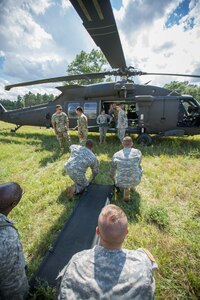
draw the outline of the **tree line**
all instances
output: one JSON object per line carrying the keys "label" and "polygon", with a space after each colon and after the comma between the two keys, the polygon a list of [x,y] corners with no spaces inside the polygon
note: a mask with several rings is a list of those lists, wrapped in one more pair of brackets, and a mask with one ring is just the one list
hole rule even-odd
{"label": "tree line", "polygon": [[0,99],[0,103],[6,108],[4,109],[11,110],[16,109],[33,106],[36,105],[49,102],[52,101],[54,101],[55,97],[53,94],[38,94],[40,93],[34,94],[30,92],[22,96],[18,96],[16,101],[12,101],[7,99]]}
{"label": "tree line", "polygon": [[181,82],[175,81],[173,81],[169,83],[164,85],[164,88],[167,88],[173,91],[175,91],[179,93],[179,94],[186,95],[190,95],[194,98],[200,102],[200,88],[199,86],[194,84],[191,84],[187,81]]}

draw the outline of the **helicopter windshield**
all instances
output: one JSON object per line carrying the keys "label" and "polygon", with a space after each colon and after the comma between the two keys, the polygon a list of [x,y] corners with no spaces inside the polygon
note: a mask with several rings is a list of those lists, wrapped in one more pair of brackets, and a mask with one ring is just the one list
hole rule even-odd
{"label": "helicopter windshield", "polygon": [[185,126],[189,127],[193,127],[200,126],[200,106],[198,102],[193,97],[189,96],[183,96],[180,98],[179,109],[179,119],[178,126],[181,126],[185,127]]}

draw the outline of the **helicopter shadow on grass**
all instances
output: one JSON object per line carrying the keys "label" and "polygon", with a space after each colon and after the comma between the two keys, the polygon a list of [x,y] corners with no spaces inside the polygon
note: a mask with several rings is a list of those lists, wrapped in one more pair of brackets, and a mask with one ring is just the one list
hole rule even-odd
{"label": "helicopter shadow on grass", "polygon": [[[38,152],[39,150],[41,151],[43,150],[52,151],[52,147],[54,143],[54,137],[51,135],[47,135],[40,133],[24,133],[18,132],[14,133],[6,132],[0,132],[0,139],[2,143],[6,143],[25,144],[25,143],[28,145],[38,146]],[[3,136],[4,138],[1,137]]]}

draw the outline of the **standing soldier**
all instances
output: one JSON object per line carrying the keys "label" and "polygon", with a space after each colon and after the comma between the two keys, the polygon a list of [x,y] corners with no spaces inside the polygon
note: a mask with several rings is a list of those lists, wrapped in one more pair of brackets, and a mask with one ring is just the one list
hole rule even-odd
{"label": "standing soldier", "polygon": [[111,121],[111,116],[107,114],[105,114],[105,110],[102,110],[100,115],[97,118],[97,123],[99,126],[100,140],[100,144],[102,144],[102,142],[106,143],[106,134]]}
{"label": "standing soldier", "polygon": [[109,111],[109,114],[112,118],[111,124],[113,124],[113,127],[116,128],[117,126],[118,116],[118,112],[116,108],[116,103],[112,103],[114,104],[111,104],[108,113]]}
{"label": "standing soldier", "polygon": [[72,198],[74,193],[78,194],[84,191],[84,190],[89,184],[89,180],[87,180],[86,176],[86,172],[89,167],[91,168],[92,172],[92,176],[91,181],[95,178],[99,171],[99,164],[97,159],[94,153],[92,152],[94,147],[94,144],[92,140],[87,140],[86,142],[86,146],[76,145],[71,145],[70,148],[71,153],[70,157],[67,161],[64,166],[66,172],[69,176],[75,183],[75,187],[71,186],[67,188],[67,195],[70,200]]}
{"label": "standing soldier", "polygon": [[110,171],[110,175],[116,187],[123,191],[124,195],[124,201],[128,201],[130,198],[130,188],[135,189],[135,186],[139,184],[141,180],[142,174],[141,159],[142,155],[139,149],[132,148],[133,144],[131,137],[126,136],[123,140],[122,144],[124,148],[113,155]]}
{"label": "standing soldier", "polygon": [[87,117],[84,115],[82,107],[77,107],[76,109],[76,113],[78,117],[77,124],[78,125],[74,128],[72,129],[74,130],[78,129],[78,136],[80,145],[81,145],[85,146],[88,134],[88,130],[87,125],[88,127]]}
{"label": "standing soldier", "polygon": [[118,118],[117,125],[118,137],[122,144],[123,139],[125,135],[126,129],[128,126],[128,121],[127,116],[125,111],[123,110],[122,109],[120,104],[118,104],[117,103],[116,108],[118,112]]}
{"label": "standing soldier", "polygon": [[68,145],[69,147],[71,143],[69,133],[68,134],[69,128],[69,121],[68,117],[66,113],[62,111],[62,106],[60,105],[56,105],[56,111],[52,116],[51,122],[53,127],[59,143],[62,151],[63,149],[64,151],[64,140],[66,140]]}

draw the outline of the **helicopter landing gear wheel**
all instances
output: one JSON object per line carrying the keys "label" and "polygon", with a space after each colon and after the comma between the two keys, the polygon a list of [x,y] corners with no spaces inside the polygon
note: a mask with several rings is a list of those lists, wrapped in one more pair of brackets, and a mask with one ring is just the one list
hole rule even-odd
{"label": "helicopter landing gear wheel", "polygon": [[142,144],[148,146],[150,146],[151,145],[153,141],[151,136],[145,133],[142,133],[142,135],[141,133],[137,139],[137,144]]}

